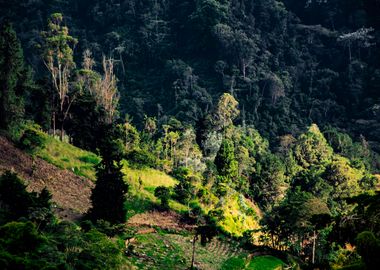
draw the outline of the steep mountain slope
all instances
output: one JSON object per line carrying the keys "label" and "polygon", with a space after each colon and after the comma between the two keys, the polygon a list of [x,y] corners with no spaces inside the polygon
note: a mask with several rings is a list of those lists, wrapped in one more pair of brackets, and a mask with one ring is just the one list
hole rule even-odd
{"label": "steep mountain slope", "polygon": [[57,213],[62,218],[74,219],[87,211],[90,206],[90,198],[91,190],[94,186],[93,182],[86,178],[75,175],[72,171],[60,169],[37,157],[33,158],[29,155],[17,148],[9,141],[5,137],[0,137],[0,173],[9,170],[13,171],[20,175],[27,183],[29,191],[41,191],[45,186],[51,192],[53,201],[57,206]]}

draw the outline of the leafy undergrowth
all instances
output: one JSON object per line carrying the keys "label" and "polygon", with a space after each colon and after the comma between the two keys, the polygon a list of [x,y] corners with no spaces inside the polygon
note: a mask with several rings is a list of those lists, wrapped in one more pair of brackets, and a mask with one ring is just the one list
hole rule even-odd
{"label": "leafy undergrowth", "polygon": [[228,233],[235,236],[242,236],[243,232],[249,230],[254,230],[259,228],[258,219],[257,215],[254,209],[254,205],[242,195],[234,191],[231,194],[223,198],[224,201],[220,203],[221,205],[220,209],[223,211],[223,218],[221,218],[219,223],[222,229]]}
{"label": "leafy undergrowth", "polygon": [[68,143],[60,141],[46,134],[45,135],[45,146],[37,151],[37,156],[54,165],[62,169],[66,169],[72,171],[77,175],[85,177],[92,180],[96,180],[94,166],[100,162],[100,158],[92,152],[86,151],[76,147]]}
{"label": "leafy undergrowth", "polygon": [[242,194],[233,189],[228,188],[225,196],[219,198],[210,192],[207,192],[208,199],[202,198],[200,204],[205,212],[208,213],[216,219],[217,223],[222,230],[223,231],[228,234],[237,237],[241,237],[245,231],[251,231],[259,229],[259,221],[262,215],[259,208],[251,201],[243,196]]}

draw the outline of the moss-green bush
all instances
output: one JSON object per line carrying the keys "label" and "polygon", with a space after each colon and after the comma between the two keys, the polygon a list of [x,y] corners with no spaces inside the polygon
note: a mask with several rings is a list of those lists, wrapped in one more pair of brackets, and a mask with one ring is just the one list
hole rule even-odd
{"label": "moss-green bush", "polygon": [[47,140],[46,139],[46,135],[43,133],[38,125],[28,125],[24,130],[18,143],[19,147],[24,150],[30,153],[35,153],[39,150],[44,148],[46,144]]}

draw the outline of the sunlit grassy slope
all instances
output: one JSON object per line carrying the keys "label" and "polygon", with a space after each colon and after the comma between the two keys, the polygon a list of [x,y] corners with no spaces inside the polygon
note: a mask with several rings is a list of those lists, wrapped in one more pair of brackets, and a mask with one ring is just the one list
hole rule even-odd
{"label": "sunlit grassy slope", "polygon": [[[149,168],[137,169],[132,169],[126,166],[126,162],[124,163],[123,172],[126,180],[130,186],[127,198],[126,205],[127,210],[128,214],[127,219],[135,214],[140,213],[153,209],[154,205],[159,203],[158,199],[154,196],[154,192],[155,188],[159,186],[174,187],[178,182],[177,180],[168,175],[163,172],[153,169]],[[179,212],[187,211],[187,207],[173,200],[169,200],[169,205],[172,210]]]}
{"label": "sunlit grassy slope", "polygon": [[[140,169],[132,169],[127,167],[127,162],[124,162],[123,172],[125,175],[125,180],[129,183],[130,187],[126,204],[128,212],[128,218],[137,213],[141,213],[151,209],[155,204],[159,203],[157,199],[154,195],[154,189],[159,186],[173,187],[178,181],[163,172],[157,170],[148,168]],[[92,180],[96,180],[95,169],[95,165],[101,161],[100,157],[91,152],[83,150],[65,142],[60,141],[42,132],[38,132],[44,137],[45,145],[42,149],[37,150],[36,155],[48,162],[60,168],[70,170],[79,176],[83,176]],[[171,200],[169,204],[171,209],[179,212],[187,210],[187,207],[175,201]]]}
{"label": "sunlit grassy slope", "polygon": [[[159,202],[154,193],[155,188],[159,186],[173,187],[179,182],[165,173],[151,168],[135,169],[129,168],[127,162],[123,162],[123,172],[125,176],[125,180],[131,186],[127,195],[126,206],[128,211],[127,218],[129,218],[136,214],[145,212],[154,208]],[[83,150],[65,142],[62,142],[44,133],[46,143],[43,149],[38,150],[37,155],[52,164],[63,169],[71,170],[77,175],[86,177],[92,180],[96,180],[95,173],[95,165],[100,162],[100,157],[90,152]],[[218,223],[224,231],[236,236],[241,236],[244,231],[258,228],[258,220],[254,210],[252,203],[233,190],[220,201],[214,197],[215,203],[208,206],[202,205],[206,211],[213,210],[218,204],[218,208],[223,211],[223,219]],[[171,209],[177,212],[183,212],[188,210],[188,206],[184,205],[173,200],[170,200],[169,205]]]}
{"label": "sunlit grassy slope", "polygon": [[100,162],[100,158],[96,155],[94,153],[83,150],[65,142],[62,142],[46,134],[44,134],[45,141],[46,143],[45,147],[37,151],[37,156],[54,165],[60,168],[70,170],[79,176],[83,176],[92,180],[95,180],[95,170],[94,166]]}

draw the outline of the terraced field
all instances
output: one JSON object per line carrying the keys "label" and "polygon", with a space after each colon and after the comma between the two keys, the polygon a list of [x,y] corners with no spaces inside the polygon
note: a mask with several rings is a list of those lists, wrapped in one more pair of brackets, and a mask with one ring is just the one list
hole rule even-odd
{"label": "terraced field", "polygon": [[[150,233],[136,236],[136,239],[134,253],[131,257],[131,261],[140,269],[186,269],[191,265],[192,245],[193,236],[191,235],[170,234],[158,233]],[[221,269],[225,261],[238,255],[246,257],[249,255],[242,250],[237,248],[229,243],[215,238],[212,242],[203,247],[199,242],[196,243],[195,266],[199,269],[207,269],[214,270]]]}

